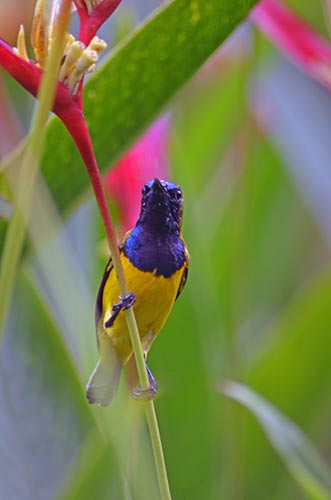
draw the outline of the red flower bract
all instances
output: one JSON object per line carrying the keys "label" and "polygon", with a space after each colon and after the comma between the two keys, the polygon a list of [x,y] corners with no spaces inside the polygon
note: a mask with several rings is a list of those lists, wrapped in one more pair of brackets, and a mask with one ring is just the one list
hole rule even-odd
{"label": "red flower bract", "polygon": [[273,0],[263,0],[251,12],[250,17],[262,33],[289,58],[329,90],[331,89],[331,46],[320,35],[313,31],[311,27],[292,11],[280,2]]}
{"label": "red flower bract", "polygon": [[75,0],[74,3],[75,3],[80,20],[80,28],[79,35],[78,39],[88,45],[97,32],[101,25],[110,17],[117,7],[120,4],[121,0],[104,0],[101,2],[89,13],[85,0]]}
{"label": "red flower bract", "polygon": [[167,157],[167,147],[171,117],[168,115],[163,115],[158,119],[123,157],[114,168],[105,177],[105,186],[111,198],[115,201],[119,208],[120,214],[120,220],[123,231],[127,230],[135,225],[139,214],[142,187],[146,181],[154,177],[165,178],[169,177],[169,171]]}
{"label": "red flower bract", "polygon": [[[36,65],[33,61],[26,61],[16,54],[13,50],[11,46],[1,39],[0,40],[0,62],[4,69],[30,93],[35,97],[37,96],[40,84],[43,74],[43,70]],[[52,109],[61,119],[68,129],[72,118],[72,113],[77,112],[80,108],[78,101],[78,97],[71,94],[66,86],[59,82],[58,81],[56,89],[55,98]]]}

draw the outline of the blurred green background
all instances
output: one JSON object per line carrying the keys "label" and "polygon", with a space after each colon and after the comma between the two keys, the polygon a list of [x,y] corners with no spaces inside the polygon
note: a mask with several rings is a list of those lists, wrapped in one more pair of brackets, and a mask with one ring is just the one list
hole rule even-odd
{"label": "blurred green background", "polygon": [[[327,463],[331,461],[331,274],[330,270],[331,220],[330,94],[283,58],[252,26],[245,22],[190,80],[191,66],[160,102],[151,100],[148,87],[125,133],[127,119],[109,151],[102,148],[121,118],[89,124],[96,139],[96,152],[105,171],[162,110],[169,112],[167,162],[171,178],[183,188],[185,204],[183,233],[191,255],[188,283],[149,355],[149,364],[159,384],[156,406],[173,498],[183,500],[286,500],[329,497],[313,488],[299,486],[292,469],[286,468],[286,453],[278,455],[271,446],[267,434],[248,411],[222,394],[222,384],[229,379],[246,383],[299,426]],[[83,389],[97,358],[93,319],[94,299],[107,258],[104,251],[104,232],[80,163],[72,151],[70,140],[56,118],[50,125],[42,170],[63,217],[61,230],[47,238],[39,238],[37,248],[25,252],[0,353],[0,500],[70,500],[137,499],[152,500],[159,499],[150,443],[142,406],[131,399],[124,377],[116,400],[107,410],[88,406]],[[1,72],[2,103],[6,99],[13,131],[1,137],[2,158],[28,128],[33,101],[13,82]],[[148,1],[141,10],[131,2],[124,2],[102,35],[113,45],[158,3]],[[32,214],[40,234],[58,224],[47,189],[40,184],[38,202]],[[308,0],[289,3],[321,33],[327,34],[323,3]],[[110,91],[109,104],[115,111],[122,98]],[[86,92],[86,111],[101,104]],[[284,438],[285,427],[278,425],[273,445]],[[94,82],[109,91],[102,74],[105,65]],[[320,483],[330,487],[325,478],[329,472],[318,471],[311,476],[322,476]],[[309,451],[299,459],[299,468],[309,460]],[[115,84],[126,87],[125,78]],[[88,84],[89,92],[93,87],[93,77]],[[2,1],[1,12],[8,8]]]}

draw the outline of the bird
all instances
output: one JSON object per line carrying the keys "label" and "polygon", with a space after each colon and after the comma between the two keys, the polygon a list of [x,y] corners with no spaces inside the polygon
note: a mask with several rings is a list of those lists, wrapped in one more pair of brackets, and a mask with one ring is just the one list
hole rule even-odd
{"label": "bird", "polygon": [[[86,395],[89,403],[106,406],[115,398],[122,370],[131,357],[133,352],[125,316],[124,309],[133,306],[145,358],[153,342],[165,323],[176,300],[182,292],[188,276],[189,254],[182,233],[183,197],[181,188],[175,183],[155,178],[145,183],[142,192],[140,214],[135,226],[127,232],[119,244],[120,256],[129,292],[125,297],[120,297],[117,281],[111,257],[108,262],[97,295],[95,310],[96,335],[100,358],[86,386]],[[157,384],[148,366],[146,365],[150,386],[146,393],[153,398],[157,390]],[[139,389],[143,392],[142,388],[137,388],[133,395],[139,396]]]}

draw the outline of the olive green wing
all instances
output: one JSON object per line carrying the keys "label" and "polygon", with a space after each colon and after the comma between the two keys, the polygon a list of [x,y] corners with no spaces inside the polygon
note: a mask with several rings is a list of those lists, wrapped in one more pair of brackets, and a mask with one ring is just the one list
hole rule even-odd
{"label": "olive green wing", "polygon": [[177,293],[175,300],[177,300],[177,299],[181,293],[186,283],[188,275],[189,261],[189,255],[187,250],[185,246],[185,260],[183,266],[183,271],[181,279]]}
{"label": "olive green wing", "polygon": [[95,320],[96,328],[97,330],[100,319],[102,315],[103,303],[103,294],[105,285],[108,279],[111,272],[115,272],[113,270],[113,264],[111,256],[106,266],[101,282],[99,286],[95,307]]}
{"label": "olive green wing", "polygon": [[[107,264],[98,290],[95,307],[95,320],[96,328],[98,328],[99,321],[102,315],[103,303],[103,294],[105,285],[109,277],[110,273],[114,272],[114,268],[112,258],[110,257]],[[128,231],[123,238],[119,243],[119,249],[120,253],[122,252],[124,247],[125,241],[131,231]]]}

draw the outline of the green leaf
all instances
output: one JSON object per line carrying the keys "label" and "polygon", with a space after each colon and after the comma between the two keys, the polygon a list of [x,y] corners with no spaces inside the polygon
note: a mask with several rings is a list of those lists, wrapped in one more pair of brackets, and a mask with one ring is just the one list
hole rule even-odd
{"label": "green leaf", "polygon": [[[207,59],[246,16],[257,0],[195,0],[191,2],[184,0],[173,0],[162,7],[140,27],[114,49],[107,60],[89,80],[84,90],[84,111],[89,127],[100,168],[104,172],[124,151],[165,106],[169,100],[192,76]],[[68,211],[86,191],[89,185],[87,174],[70,137],[58,119],[54,118],[48,125],[43,162],[43,171],[53,196],[61,212]],[[1,222],[1,233],[5,229]]]}
{"label": "green leaf", "polygon": [[0,460],[0,499],[13,500],[20,498],[27,500],[41,500],[53,498],[66,477],[94,423],[90,408],[86,403],[82,388],[72,364],[54,327],[45,311],[41,306],[35,291],[26,280],[20,279],[16,292],[14,305],[0,351],[0,415],[1,435]]}
{"label": "green leaf", "polygon": [[275,407],[247,386],[235,382],[229,381],[224,384],[222,388],[223,393],[246,407],[257,419],[264,430],[272,445],[284,462],[293,476],[307,493],[313,498],[320,500],[329,500],[331,493],[331,472],[313,445],[300,428],[295,425],[292,421],[285,416]]}
{"label": "green leaf", "polygon": [[[324,271],[310,279],[306,278],[306,284],[297,291],[291,299],[286,295],[286,303],[272,320],[272,326],[258,330],[259,342],[250,342],[250,363],[245,367],[246,382],[260,393],[265,395],[302,427],[309,431],[321,448],[327,451],[327,442],[326,437],[329,426],[328,409],[330,405],[330,388],[331,378],[329,352],[330,354],[331,287],[330,272],[324,267]],[[245,449],[244,460],[251,496],[255,498],[260,494],[264,499],[270,489],[270,485],[275,489],[281,482],[283,487],[289,485],[276,458],[268,452],[267,443],[262,438],[253,422],[245,420],[243,435]],[[258,470],[262,479],[257,485],[254,477]],[[297,258],[303,262],[303,255],[300,251]],[[304,274],[308,276],[308,267]],[[319,244],[316,239],[317,249]]]}

